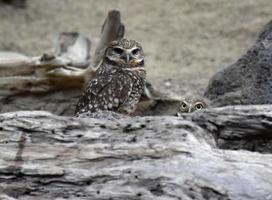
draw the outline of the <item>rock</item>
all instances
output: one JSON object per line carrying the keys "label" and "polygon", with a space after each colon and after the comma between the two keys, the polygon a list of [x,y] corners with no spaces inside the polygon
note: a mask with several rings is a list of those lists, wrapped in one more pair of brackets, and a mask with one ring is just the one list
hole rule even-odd
{"label": "rock", "polygon": [[[272,106],[232,106],[234,107],[214,108],[183,115],[179,118],[170,116],[142,117],[126,117],[114,120],[83,117],[78,118],[57,116],[45,111],[25,111],[0,114],[0,192],[4,199],[109,199],[157,199],[161,200],[182,199],[193,199],[202,200],[206,199],[223,200],[251,199],[258,200],[271,199],[272,185],[272,155],[246,151],[221,150],[216,147],[219,139],[230,146],[237,147],[236,143],[242,143],[259,138],[266,138],[266,143],[271,141]],[[254,150],[261,150],[261,146],[256,145]]]}
{"label": "rock", "polygon": [[272,104],[272,21],[266,25],[261,33],[260,33],[256,43],[252,48],[235,63],[219,72],[213,76],[210,80],[207,88],[205,94],[206,97],[211,100],[214,106],[238,105],[261,104]]}

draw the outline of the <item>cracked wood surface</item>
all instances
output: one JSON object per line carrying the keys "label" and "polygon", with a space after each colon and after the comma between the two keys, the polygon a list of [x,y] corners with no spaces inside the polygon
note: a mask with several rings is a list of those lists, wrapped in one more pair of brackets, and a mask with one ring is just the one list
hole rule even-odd
{"label": "cracked wood surface", "polygon": [[64,32],[59,34],[57,41],[52,52],[46,53],[41,56],[34,57],[30,57],[15,53],[4,52],[0,53],[0,94],[10,94],[27,93],[31,94],[40,93],[46,93],[59,90],[72,89],[79,89],[83,87],[86,76],[93,77],[95,72],[92,67],[88,67],[90,64],[90,49],[91,43],[88,38],[78,33],[72,32]]}
{"label": "cracked wood surface", "polygon": [[[113,115],[112,119],[60,117],[47,112],[37,111],[25,111],[0,114],[0,159],[0,192],[3,199],[88,199],[221,199],[241,199],[268,200],[272,198],[272,155],[246,151],[221,150],[216,147],[219,138],[224,138],[225,142],[232,142],[236,139],[242,144],[248,139],[256,137],[270,138],[272,106],[238,106],[209,109],[179,117],[164,116],[158,117],[137,117],[133,118]],[[111,116],[106,111],[105,116]]]}

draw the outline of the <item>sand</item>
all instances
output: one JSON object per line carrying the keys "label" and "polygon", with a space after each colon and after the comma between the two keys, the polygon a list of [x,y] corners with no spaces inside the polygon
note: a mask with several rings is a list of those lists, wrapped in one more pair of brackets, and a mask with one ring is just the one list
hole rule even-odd
{"label": "sand", "polygon": [[0,7],[0,51],[15,51],[30,55],[38,55],[52,47],[52,40],[59,31],[77,31],[91,38],[95,45],[99,37],[101,27],[108,10],[117,9],[121,11],[123,21],[126,26],[126,37],[139,41],[143,46],[146,56],[146,66],[149,80],[156,85],[162,84],[166,87],[177,87],[180,93],[190,90],[194,93],[202,93],[207,84],[209,79],[214,73],[232,63],[252,45],[262,26],[271,19],[272,0],[199,0],[195,1],[181,0],[139,0],[135,1],[129,0],[29,0],[27,9],[20,10],[7,7]]}

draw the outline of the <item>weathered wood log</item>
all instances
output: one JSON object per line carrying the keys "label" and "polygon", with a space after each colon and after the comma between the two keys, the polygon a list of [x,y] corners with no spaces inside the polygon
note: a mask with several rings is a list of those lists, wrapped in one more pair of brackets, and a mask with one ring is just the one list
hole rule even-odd
{"label": "weathered wood log", "polygon": [[94,64],[92,64],[96,67],[97,67],[103,56],[105,49],[111,41],[113,41],[124,37],[125,33],[125,27],[121,22],[121,16],[120,12],[116,10],[113,10],[109,12],[106,19],[105,20],[101,30],[101,34],[99,43],[97,48],[95,52]]}
{"label": "weathered wood log", "polygon": [[[0,52],[0,112],[7,112],[21,110],[47,110],[58,115],[72,115],[74,112],[74,105],[78,98],[84,85],[86,74],[90,77],[94,75],[95,71],[90,65],[90,42],[88,38],[76,33],[65,33],[60,33],[52,51],[41,56],[32,58],[16,53],[10,53]],[[81,55],[77,55],[79,51]]]}
{"label": "weathered wood log", "polygon": [[89,39],[82,35],[78,33],[72,32],[63,32],[58,35],[57,40],[54,45],[52,52],[46,53],[41,56],[34,57],[30,57],[26,56],[16,53],[10,52],[12,53],[4,52],[0,53],[0,76],[19,76],[32,75],[39,69],[43,69],[44,71],[48,71],[65,66],[72,66],[76,68],[87,68],[90,64],[90,53],[91,43]]}
{"label": "weathered wood log", "polygon": [[244,149],[252,151],[256,151],[264,153],[272,153],[272,105],[250,105],[248,106],[233,106],[203,110],[203,112],[195,113],[190,117],[193,121],[213,134],[216,140],[218,147],[220,148],[237,150],[238,149]]}
{"label": "weathered wood log", "polygon": [[70,33],[64,32],[59,34],[57,41],[52,52],[43,55],[39,57],[29,57],[21,55],[14,55],[14,53],[8,54],[1,54],[0,63],[0,89],[1,93],[23,93],[28,92],[32,93],[39,92],[45,92],[54,91],[60,89],[71,89],[80,88],[84,85],[85,77],[86,75],[93,76],[95,72],[92,67],[89,67],[90,63],[90,43],[89,39],[77,33]]}
{"label": "weathered wood log", "polygon": [[[271,131],[272,117],[271,119],[272,106],[256,106],[252,108],[248,107],[228,107],[197,112],[192,115],[185,115],[180,118],[176,117],[140,117],[134,118],[118,116],[119,118],[109,120],[105,119],[61,117],[45,112],[19,112],[0,114],[0,122],[0,191],[4,199],[97,199],[196,199],[235,200],[239,199],[268,200],[272,198],[272,155],[262,154],[246,151],[233,151],[217,149],[212,134],[218,131],[223,136],[232,140],[231,133],[236,133],[234,137],[246,138],[246,136],[258,135],[269,136]],[[236,127],[240,121],[242,125],[246,124],[249,126]],[[109,116],[108,112],[103,116]]]}
{"label": "weathered wood log", "polygon": [[8,95],[4,94],[0,94],[0,113],[10,112],[14,111],[33,110],[42,110],[51,112],[57,115],[72,116],[75,110],[75,106],[81,93],[77,88],[76,90],[70,90],[66,91],[62,90],[60,91],[51,92],[47,94],[42,93],[42,94],[37,93],[29,95],[29,93],[23,94],[14,94]]}
{"label": "weathered wood log", "polygon": [[61,32],[63,33],[59,34],[55,45],[54,44],[53,55],[60,57],[64,59],[70,60],[71,65],[74,66],[79,67],[86,68],[90,65],[91,59],[90,50],[91,52],[91,44],[90,39],[82,35],[77,32]]}

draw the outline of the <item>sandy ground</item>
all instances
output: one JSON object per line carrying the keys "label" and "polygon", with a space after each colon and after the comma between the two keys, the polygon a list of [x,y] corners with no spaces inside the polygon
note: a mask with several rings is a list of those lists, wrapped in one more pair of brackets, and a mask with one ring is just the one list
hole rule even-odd
{"label": "sandy ground", "polygon": [[30,55],[38,55],[51,47],[52,40],[59,31],[78,31],[97,42],[102,24],[108,10],[117,9],[121,11],[123,21],[126,26],[126,37],[137,40],[143,45],[146,56],[146,65],[149,79],[158,85],[165,80],[171,79],[173,85],[177,84],[179,88],[188,88],[188,85],[195,85],[196,89],[190,86],[188,90],[195,90],[197,94],[205,88],[209,78],[217,71],[233,62],[251,46],[262,26],[272,19],[271,12],[272,4],[271,0],[197,0],[192,1],[184,0],[141,0],[135,1],[127,0],[28,0],[28,7],[24,10],[17,10],[6,7],[0,8],[0,50],[18,51]]}

